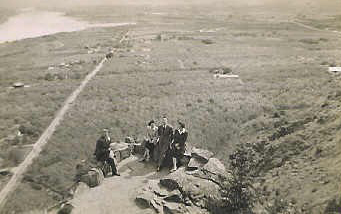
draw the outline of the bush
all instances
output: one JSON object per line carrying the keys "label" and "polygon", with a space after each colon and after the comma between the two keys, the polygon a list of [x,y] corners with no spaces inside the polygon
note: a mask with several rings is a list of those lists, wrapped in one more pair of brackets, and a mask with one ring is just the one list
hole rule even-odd
{"label": "bush", "polygon": [[210,45],[208,44],[214,44],[214,42],[212,40],[208,39],[204,39],[203,38],[202,43]]}
{"label": "bush", "polygon": [[312,38],[307,38],[305,39],[300,39],[299,41],[306,44],[318,44],[319,42],[319,40],[311,39]]}
{"label": "bush", "polygon": [[22,134],[35,137],[39,136],[39,130],[35,127],[29,123],[22,125],[20,125],[19,130]]}
{"label": "bush", "polygon": [[44,80],[48,81],[52,81],[55,80],[55,76],[53,74],[49,73],[48,73],[44,76]]}
{"label": "bush", "polygon": [[253,179],[253,172],[254,162],[252,158],[252,155],[248,149],[244,146],[240,146],[229,158],[231,163],[230,168],[232,173],[232,177],[227,182],[223,182],[222,187],[221,194],[224,199],[224,203],[218,208],[213,211],[216,213],[253,213],[252,210],[256,200],[256,194],[252,187]]}
{"label": "bush", "polygon": [[276,197],[273,203],[273,204],[270,205],[265,208],[268,213],[269,214],[276,214],[281,213],[287,210],[288,204],[287,202],[282,199],[280,199]]}
{"label": "bush", "polygon": [[327,205],[325,209],[325,212],[323,213],[330,214],[337,213],[341,213],[341,198],[337,199],[339,200],[335,199],[331,200]]}

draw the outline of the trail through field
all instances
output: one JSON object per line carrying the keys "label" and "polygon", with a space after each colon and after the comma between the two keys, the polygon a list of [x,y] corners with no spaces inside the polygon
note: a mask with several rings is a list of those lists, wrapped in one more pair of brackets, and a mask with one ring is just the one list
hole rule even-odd
{"label": "trail through field", "polygon": [[100,70],[107,58],[103,58],[93,71],[88,74],[77,89],[69,96],[60,110],[56,116],[34,145],[32,149],[23,162],[18,165],[14,171],[13,175],[9,181],[1,191],[0,194],[0,211],[3,206],[7,197],[16,187],[21,180],[28,167],[32,164],[34,158],[35,158],[39,155],[43,148],[47,143],[49,138],[51,137],[62,120],[65,114],[69,109],[72,105],[72,103],[76,100],[77,96],[81,93],[87,84]]}
{"label": "trail through field", "polygon": [[117,176],[106,178],[100,186],[91,189],[84,193],[74,197],[71,203],[75,208],[72,212],[76,214],[88,213],[97,214],[109,214],[113,213],[128,214],[141,214],[139,213],[150,214],[155,213],[152,209],[146,209],[142,210],[135,202],[135,198],[139,189],[149,180],[159,178],[167,174],[167,170],[156,172],[156,167],[151,164],[138,162],[136,157],[133,156],[127,159],[126,159],[120,163],[119,170],[121,176]]}
{"label": "trail through field", "polygon": [[315,31],[322,32],[332,33],[336,34],[341,35],[341,32],[339,31],[335,31],[337,30],[333,31],[324,29],[321,29],[311,26],[295,21],[291,21],[290,23],[292,23],[302,27],[308,29]]}

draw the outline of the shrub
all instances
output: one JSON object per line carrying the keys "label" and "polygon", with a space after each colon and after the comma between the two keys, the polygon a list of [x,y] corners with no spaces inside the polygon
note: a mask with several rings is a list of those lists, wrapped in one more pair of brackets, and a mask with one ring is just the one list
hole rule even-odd
{"label": "shrub", "polygon": [[214,42],[212,40],[208,39],[204,39],[203,38],[202,43],[210,45],[208,44],[214,44]]}
{"label": "shrub", "polygon": [[336,213],[340,213],[341,211],[341,196],[338,200],[336,199],[330,200],[325,209],[325,212],[323,212],[327,214]]}
{"label": "shrub", "polygon": [[48,73],[44,76],[44,80],[48,81],[52,81],[55,80],[55,76],[50,73]]}
{"label": "shrub", "polygon": [[277,197],[276,197],[273,203],[266,207],[265,208],[268,213],[269,214],[276,214],[281,213],[287,210],[288,204],[287,202],[282,199],[281,199]]}
{"label": "shrub", "polygon": [[319,40],[317,40],[309,38],[304,38],[306,39],[300,39],[299,41],[306,44],[318,44],[319,42]]}
{"label": "shrub", "polygon": [[39,136],[39,130],[35,127],[29,123],[22,125],[20,125],[19,130],[22,134],[35,137]]}
{"label": "shrub", "polygon": [[230,168],[232,173],[232,177],[226,182],[223,182],[222,187],[221,194],[224,199],[224,203],[219,208],[215,209],[214,213],[253,213],[252,210],[256,200],[256,194],[252,187],[253,179],[253,171],[254,163],[253,156],[248,148],[244,146],[240,146],[234,153],[230,155]]}

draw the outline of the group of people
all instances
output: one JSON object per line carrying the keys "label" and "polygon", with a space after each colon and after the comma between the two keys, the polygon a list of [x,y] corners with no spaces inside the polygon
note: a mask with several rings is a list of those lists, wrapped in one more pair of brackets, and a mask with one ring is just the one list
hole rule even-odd
{"label": "group of people", "polygon": [[[177,170],[179,164],[185,153],[186,143],[188,133],[183,122],[178,121],[178,128],[174,129],[168,122],[166,115],[162,119],[162,124],[158,126],[157,125],[154,120],[149,121],[147,125],[147,131],[146,136],[144,140],[145,151],[143,156],[139,161],[147,161],[154,160],[157,164],[157,171],[159,171],[164,163],[166,157],[171,157],[172,161],[173,167],[171,171]],[[102,163],[107,163],[111,167],[112,175],[120,175],[118,172],[115,161],[114,152],[110,148],[111,140],[108,129],[104,129],[103,133],[96,143],[96,148],[94,153],[96,160]]]}
{"label": "group of people", "polygon": [[143,158],[139,161],[145,161],[154,160],[157,164],[157,171],[160,171],[161,168],[167,155],[172,156],[173,165],[173,169],[170,171],[175,171],[178,166],[180,161],[184,155],[186,146],[186,142],[188,135],[184,122],[178,121],[178,128],[174,130],[172,126],[168,123],[168,119],[165,115],[162,119],[162,125],[157,126],[154,120],[151,120],[147,125],[147,135],[144,141],[145,145],[145,152]]}

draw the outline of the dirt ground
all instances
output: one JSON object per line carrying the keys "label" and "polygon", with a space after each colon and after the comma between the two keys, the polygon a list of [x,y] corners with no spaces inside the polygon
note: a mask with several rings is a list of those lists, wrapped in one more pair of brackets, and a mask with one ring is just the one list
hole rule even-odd
{"label": "dirt ground", "polygon": [[[339,16],[335,5],[319,6],[318,0],[310,3],[293,3],[280,6],[271,4],[246,6],[230,5],[151,7],[146,6],[81,8],[67,11],[71,15],[96,22],[133,21],[138,25],[114,28],[98,28],[72,33],[64,33],[0,45],[0,158],[2,168],[16,166],[23,158],[15,147],[34,143],[52,119],[67,97],[80,83],[86,74],[92,70],[109,48],[114,48],[114,57],[106,63],[98,74],[82,92],[43,151],[30,168],[23,181],[7,203],[4,213],[18,212],[47,207],[62,199],[69,186],[73,183],[76,164],[92,154],[97,137],[103,128],[109,127],[114,140],[121,141],[127,136],[142,137],[145,133],[146,122],[151,119],[159,120],[166,113],[174,127],[178,119],[185,121],[189,134],[189,143],[212,151],[228,165],[228,156],[238,143],[268,139],[275,149],[270,161],[279,160],[280,164],[268,167],[259,184],[269,192],[268,198],[273,198],[276,192],[284,199],[293,203],[305,213],[323,213],[327,204],[340,194],[340,176],[341,153],[339,127],[340,92],[339,88],[340,78],[327,72],[329,64],[341,66],[341,36],[333,31],[341,29],[337,24]],[[215,79],[209,69],[228,66],[238,78]],[[18,80],[32,87],[16,89],[7,88]],[[47,75],[50,66],[60,67],[54,79]],[[69,70],[59,64],[78,60]],[[316,27],[321,30],[310,29],[297,25],[294,21]],[[27,131],[20,139],[15,135],[20,128]],[[89,54],[88,47],[101,47],[98,52]],[[291,127],[290,131],[283,133],[279,131],[283,127]],[[0,179],[5,182],[10,175],[0,175]],[[122,35],[128,35],[122,43],[118,43]]]}

